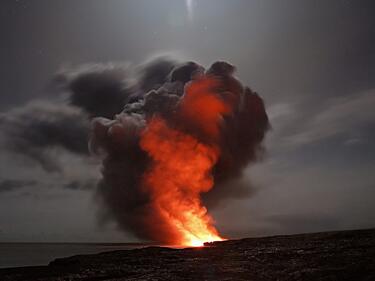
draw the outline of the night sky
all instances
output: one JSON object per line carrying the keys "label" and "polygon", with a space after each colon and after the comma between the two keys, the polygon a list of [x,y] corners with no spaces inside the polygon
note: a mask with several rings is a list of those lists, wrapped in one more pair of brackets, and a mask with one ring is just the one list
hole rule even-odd
{"label": "night sky", "polygon": [[[42,104],[48,112],[52,111],[44,104],[54,104],[67,98],[56,85],[56,74],[67,69],[93,63],[140,64],[158,55],[170,55],[183,60],[194,60],[206,66],[217,60],[226,60],[237,66],[237,76],[263,97],[273,127],[265,142],[267,151],[262,162],[247,167],[244,181],[251,187],[248,195],[229,200],[212,210],[219,230],[227,237],[236,237],[375,227],[375,148],[375,34],[374,1],[252,0],[197,0],[187,1],[157,0],[79,0],[17,0],[3,0],[0,4],[0,78],[0,241],[82,241],[134,241],[135,237],[118,231],[115,224],[105,224],[98,214],[95,193],[95,182],[100,176],[100,162],[94,158],[76,153],[78,148],[68,150],[58,147],[16,150],[9,148],[9,135],[18,130],[22,133],[32,123],[25,113],[33,112],[35,104]],[[17,143],[26,143],[22,138],[28,139],[36,136],[17,133]],[[61,169],[46,169],[47,159],[52,159]],[[68,128],[69,136],[73,138],[76,130]],[[49,156],[41,159],[41,153]]]}

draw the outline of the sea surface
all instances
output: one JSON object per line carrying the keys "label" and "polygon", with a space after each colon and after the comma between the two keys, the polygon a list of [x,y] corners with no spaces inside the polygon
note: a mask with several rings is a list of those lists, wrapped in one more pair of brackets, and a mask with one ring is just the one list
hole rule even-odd
{"label": "sea surface", "polygon": [[0,268],[15,267],[27,266],[46,265],[51,261],[57,258],[59,258],[83,254],[92,254],[109,251],[140,248],[148,245],[144,244],[128,243],[102,243],[104,244],[98,243],[0,243]]}

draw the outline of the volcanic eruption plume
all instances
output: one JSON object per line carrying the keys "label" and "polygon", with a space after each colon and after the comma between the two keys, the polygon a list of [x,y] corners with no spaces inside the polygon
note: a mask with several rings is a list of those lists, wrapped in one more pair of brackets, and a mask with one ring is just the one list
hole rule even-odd
{"label": "volcanic eruption plume", "polygon": [[[250,161],[254,161],[261,150],[261,143],[269,126],[263,102],[259,96],[248,88],[243,86],[233,75],[235,68],[226,62],[216,62],[207,71],[201,66],[193,62],[177,64],[169,70],[155,76],[149,73],[144,76],[151,80],[157,78],[155,82],[141,81],[138,88],[133,89],[134,94],[129,96],[122,112],[116,115],[113,120],[100,117],[94,119],[90,147],[93,152],[103,155],[103,177],[99,185],[98,196],[110,215],[115,218],[121,228],[130,231],[142,239],[166,244],[196,246],[208,241],[222,240],[204,203],[211,197],[220,200],[218,194],[225,195],[236,191],[236,186],[228,184],[241,176],[241,171]],[[226,192],[213,193],[217,190],[230,189]],[[147,85],[147,91],[141,85]],[[204,192],[207,198],[202,200]]]}

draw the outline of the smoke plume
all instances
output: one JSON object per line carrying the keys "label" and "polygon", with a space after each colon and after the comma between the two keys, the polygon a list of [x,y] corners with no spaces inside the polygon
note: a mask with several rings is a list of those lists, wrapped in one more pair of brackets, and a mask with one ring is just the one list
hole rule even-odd
{"label": "smoke plume", "polygon": [[197,245],[202,241],[217,240],[221,239],[201,198],[204,192],[204,200],[212,205],[223,199],[233,196],[239,191],[234,183],[240,179],[242,171],[250,162],[255,161],[262,150],[261,144],[269,125],[262,99],[249,88],[244,86],[234,77],[235,67],[225,62],[216,62],[206,70],[195,62],[188,62],[171,67],[171,64],[161,65],[163,70],[159,76],[155,66],[144,76],[137,90],[137,98],[129,101],[124,105],[124,110],[112,119],[102,118],[95,118],[92,123],[91,151],[103,156],[103,177],[98,188],[98,197],[110,215],[115,218],[121,228],[131,232],[142,239],[170,244]]}
{"label": "smoke plume", "polygon": [[[97,185],[96,197],[101,207],[100,218],[115,220],[120,228],[135,235],[141,239],[160,243],[184,245],[199,245],[206,241],[222,239],[208,210],[218,205],[222,200],[242,196],[248,192],[250,186],[241,179],[242,172],[249,163],[256,161],[263,151],[262,142],[269,127],[269,123],[262,99],[248,87],[244,86],[234,75],[236,69],[233,65],[222,61],[216,62],[207,69],[192,61],[183,63],[163,56],[137,67],[121,64],[91,64],[61,72],[54,78],[65,97],[65,102],[60,99],[35,101],[4,113],[0,115],[0,143],[3,148],[25,156],[41,166],[46,173],[58,173],[65,177],[61,186],[72,190],[92,188],[97,177],[88,172],[94,168],[89,162],[90,152],[102,158],[102,176]],[[78,156],[86,166],[81,168],[86,173],[77,173],[64,166],[64,153]],[[34,181],[16,181],[3,179],[0,187],[1,191],[10,191],[19,187],[37,185]]]}
{"label": "smoke plume", "polygon": [[3,114],[0,114],[0,142],[5,149],[24,155],[38,163],[43,169],[49,172],[62,170],[58,162],[50,152],[51,148],[58,147],[75,154],[88,154],[87,143],[89,128],[89,121],[84,113],[78,108],[59,104],[48,101],[34,101],[24,106],[13,109]]}

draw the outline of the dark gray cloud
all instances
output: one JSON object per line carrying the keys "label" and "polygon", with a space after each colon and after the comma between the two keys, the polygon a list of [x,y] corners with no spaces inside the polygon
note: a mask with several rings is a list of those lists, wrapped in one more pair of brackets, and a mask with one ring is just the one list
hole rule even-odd
{"label": "dark gray cloud", "polygon": [[[88,64],[63,70],[55,76],[54,82],[63,92],[67,99],[41,100],[33,101],[25,105],[13,108],[0,114],[0,138],[2,149],[8,149],[33,161],[49,172],[60,172],[63,168],[60,159],[64,153],[71,153],[84,157],[88,157],[88,140],[90,124],[90,118],[97,116],[112,118],[122,111],[129,98],[137,96],[141,97],[145,95],[145,87],[157,88],[168,79],[171,69],[177,65],[177,60],[164,56],[150,61],[138,67],[131,68],[123,64],[114,63],[104,64]],[[145,107],[153,108],[151,94]],[[77,188],[77,182],[73,181],[65,186]],[[133,107],[143,102],[127,105]]]}
{"label": "dark gray cloud", "polygon": [[159,88],[169,79],[169,76],[173,68],[177,66],[179,63],[176,59],[172,59],[172,58],[168,56],[159,57],[155,58],[144,64],[140,66],[138,70],[139,80],[139,88],[142,92],[146,93],[151,90],[155,90]]}
{"label": "dark gray cloud", "polygon": [[35,161],[41,165],[48,171],[58,171],[60,168],[55,158],[50,152],[55,147],[67,150],[72,153],[83,154],[88,154],[88,148],[87,142],[88,136],[89,122],[85,114],[78,108],[67,105],[44,101],[35,101],[24,106],[13,109],[0,115],[0,134],[3,145],[16,153],[24,155]]}
{"label": "dark gray cloud", "polygon": [[[189,62],[175,66],[170,72],[168,80],[156,90],[152,90],[137,101],[126,105],[124,111],[112,120],[97,117],[93,122],[93,132],[90,146],[93,151],[102,151],[104,156],[103,165],[103,180],[99,183],[98,194],[98,199],[105,206],[108,215],[116,220],[120,227],[126,231],[130,231],[142,239],[168,243],[177,243],[175,235],[152,203],[152,194],[145,192],[143,179],[149,169],[153,166],[152,157],[141,146],[141,135],[156,118],[163,118],[172,127],[196,138],[198,142],[207,143],[213,143],[219,147],[221,152],[219,159],[213,169],[212,175],[215,181],[214,192],[205,194],[205,200],[211,206],[217,206],[220,201],[251,195],[250,185],[241,183],[240,179],[244,168],[250,163],[256,161],[262,149],[262,141],[269,128],[269,124],[263,101],[258,94],[244,86],[233,76],[235,68],[226,62],[215,62],[204,75],[204,68],[195,63]],[[213,91],[228,107],[233,108],[233,113],[226,115],[215,115],[214,122],[210,119],[196,119],[198,115],[210,114],[211,108],[204,107],[213,104],[203,105],[194,104],[193,114],[184,112],[183,105],[188,102],[189,96],[186,89],[195,83],[199,84],[200,78],[208,76],[218,82],[214,89],[198,86],[197,94],[202,95],[204,91]],[[210,121],[215,125],[216,120],[221,120],[218,140],[207,133],[205,126],[211,126]]]}
{"label": "dark gray cloud", "polygon": [[69,102],[74,105],[83,109],[92,117],[100,117],[113,118],[115,114],[121,112],[128,98],[135,91],[130,88],[128,68],[124,65],[116,64],[90,64],[73,69],[60,72],[54,79],[62,89],[69,92]]}
{"label": "dark gray cloud", "polygon": [[[174,119],[172,115],[184,92],[184,85],[197,75],[202,75],[204,68],[193,62],[182,63],[165,56],[133,68],[118,64],[88,64],[60,72],[54,79],[68,99],[51,101],[45,100],[35,101],[2,113],[0,121],[2,148],[32,160],[43,168],[47,173],[58,172],[63,177],[52,184],[47,175],[37,183],[41,186],[51,185],[71,190],[91,190],[99,178],[94,175],[90,181],[86,169],[93,168],[83,159],[89,159],[88,151],[89,119],[95,116],[110,117],[110,119],[97,119],[94,123],[94,138],[90,144],[93,151],[105,147],[110,154],[126,155],[119,163],[112,162],[111,173],[116,183],[106,180],[99,183],[98,194],[102,195],[102,202],[110,203],[110,213],[115,217],[122,213],[125,197],[128,210],[139,208],[148,198],[133,191],[133,197],[123,196],[117,187],[126,187],[130,190],[138,190],[138,179],[130,180],[144,172],[144,168],[149,159],[139,147],[137,139],[128,138],[139,134],[147,119],[157,114]],[[214,173],[218,179],[217,186],[211,196],[205,196],[205,200],[211,208],[223,200],[251,194],[252,190],[249,186],[235,179],[246,164],[256,158],[256,151],[261,150],[258,145],[264,136],[268,121],[265,114],[262,100],[247,87],[245,92],[241,84],[232,76],[234,67],[221,61],[206,72],[220,79],[223,85],[219,91],[232,93],[238,96],[235,100],[241,104],[237,117],[231,117],[226,120],[229,129],[222,145],[227,147]],[[69,153],[68,161],[73,161],[74,157],[82,158],[82,176],[73,175],[67,168],[66,158]],[[109,126],[112,133],[120,142],[111,143],[107,139]],[[135,213],[129,212],[126,225],[136,217]],[[121,140],[122,128],[125,128],[128,136]],[[124,170],[131,177],[123,177]],[[117,205],[115,198],[122,198]],[[123,113],[115,117],[123,108]],[[105,171],[104,179],[108,178]],[[147,94],[145,89],[151,89]]]}

